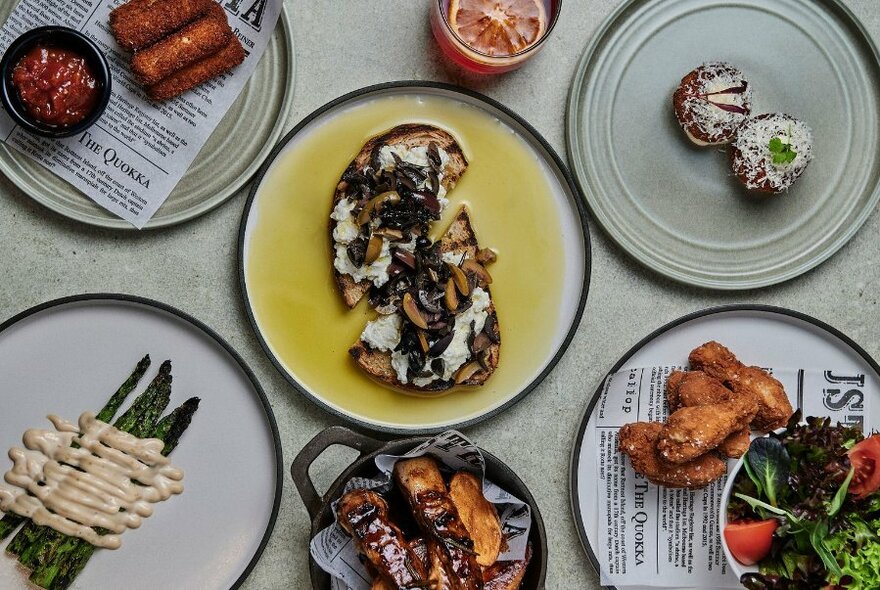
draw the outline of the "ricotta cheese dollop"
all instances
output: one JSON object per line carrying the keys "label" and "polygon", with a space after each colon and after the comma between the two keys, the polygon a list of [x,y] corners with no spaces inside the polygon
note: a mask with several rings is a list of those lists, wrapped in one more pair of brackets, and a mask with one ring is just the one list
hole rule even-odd
{"label": "ricotta cheese dollop", "polygon": [[[450,380],[458,370],[470,357],[468,342],[472,334],[478,334],[483,330],[488,314],[487,308],[492,304],[489,295],[483,288],[477,287],[472,292],[472,306],[456,316],[452,341],[444,352],[437,357],[427,357],[425,366],[430,367],[435,358],[442,360],[444,369],[443,375],[433,374],[429,377],[418,377],[412,380],[413,386],[424,387],[439,379]],[[392,355],[392,365],[401,383],[409,383],[407,374],[409,367],[408,356],[396,350]]]}
{"label": "ricotta cheese dollop", "polygon": [[[360,229],[353,214],[356,203],[345,197],[337,203],[330,217],[336,222],[333,233],[335,255],[334,260],[334,268],[341,274],[349,274],[356,283],[368,279],[377,287],[383,286],[389,279],[388,268],[392,261],[391,246],[388,239],[384,237],[380,255],[373,263],[359,267],[351,262],[346,247],[360,235]],[[424,168],[430,167],[427,146],[418,146],[410,148],[400,144],[382,146],[379,153],[379,163],[382,170],[394,168],[396,163],[393,153],[403,161]],[[437,178],[442,182],[437,195],[441,211],[447,206],[449,201],[445,197],[446,191],[442,184],[443,172],[449,160],[448,153],[440,147],[438,151],[441,161],[441,172]],[[403,248],[412,251],[415,245],[403,244]],[[418,187],[425,188],[427,180]]]}
{"label": "ricotta cheese dollop", "polygon": [[353,216],[353,210],[356,204],[348,199],[341,199],[337,204],[331,214],[331,219],[337,222],[333,232],[335,254],[334,267],[339,273],[350,275],[355,282],[370,280],[377,288],[383,285],[390,279],[387,271],[392,259],[389,241],[384,238],[379,257],[373,263],[359,267],[354,264],[348,256],[347,246],[359,236],[359,228]]}
{"label": "ricotta cheese dollop", "polygon": [[368,322],[363,331],[360,338],[366,343],[374,349],[386,352],[393,351],[400,341],[402,320],[399,314],[395,313],[388,315],[380,316],[378,319]]}

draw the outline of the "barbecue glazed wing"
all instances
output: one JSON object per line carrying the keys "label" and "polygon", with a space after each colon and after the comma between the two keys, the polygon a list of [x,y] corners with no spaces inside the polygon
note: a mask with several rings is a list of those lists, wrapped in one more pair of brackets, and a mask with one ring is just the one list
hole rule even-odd
{"label": "barbecue glazed wing", "polygon": [[525,559],[520,561],[509,561],[497,562],[484,570],[484,578],[486,581],[484,590],[516,590],[520,588],[527,567],[532,555],[532,548],[531,543],[528,543]]}
{"label": "barbecue glazed wing", "polygon": [[730,435],[747,427],[757,412],[757,403],[750,397],[741,396],[727,402],[711,405],[681,408],[669,416],[657,439],[657,451],[665,461],[677,464],[687,463],[716,448]]}
{"label": "barbecue glazed wing", "polygon": [[726,463],[713,454],[707,454],[687,463],[681,464],[672,464],[663,460],[656,448],[657,439],[663,426],[660,422],[638,422],[625,425],[619,432],[618,446],[621,452],[629,456],[634,470],[648,478],[654,484],[680,488],[699,488],[715,481],[726,473]]}
{"label": "barbecue glazed wing", "polygon": [[446,571],[444,559],[444,551],[439,543],[431,541],[427,547],[428,555],[428,578],[431,590],[452,590],[452,583],[449,576]]}
{"label": "barbecue glazed wing", "polygon": [[356,489],[344,495],[337,506],[338,522],[355,541],[359,550],[369,561],[380,577],[393,588],[423,588],[427,577],[427,572],[422,562],[408,544],[399,528],[390,521],[388,514],[388,505],[380,495],[370,490]]}
{"label": "barbecue glazed wing", "polygon": [[719,343],[711,341],[693,350],[688,357],[693,368],[701,370],[729,386],[735,393],[754,397],[758,403],[758,412],[752,423],[754,428],[764,431],[784,427],[793,413],[793,409],[781,383],[760,368],[744,366],[732,352]]}
{"label": "barbecue glazed wing", "polygon": [[439,557],[446,573],[449,577],[451,590],[480,590],[483,586],[482,573],[474,554],[474,544],[455,507],[448,494],[445,482],[435,460],[429,457],[418,458],[398,461],[394,468],[394,477],[400,489],[410,505],[417,522],[428,537],[436,540],[441,547]]}

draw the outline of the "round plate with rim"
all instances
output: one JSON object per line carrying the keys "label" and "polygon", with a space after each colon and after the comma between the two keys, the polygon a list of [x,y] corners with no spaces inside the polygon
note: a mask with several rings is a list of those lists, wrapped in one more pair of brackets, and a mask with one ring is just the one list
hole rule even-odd
{"label": "round plate with rim", "polygon": [[[445,84],[404,81],[368,87],[335,100],[308,116],[280,143],[256,178],[244,211],[239,238],[239,262],[241,286],[247,314],[263,348],[282,375],[309,400],[352,423],[375,430],[401,434],[430,433],[479,422],[511,406],[538,385],[564,353],[578,325],[586,299],[590,272],[589,237],[584,202],[561,160],[533,128],[506,107],[480,94]],[[344,169],[369,138],[402,123],[423,122],[447,129],[458,139],[470,163],[458,185],[448,194],[451,202],[430,232],[436,240],[462,205],[468,206],[480,246],[497,248],[498,260],[489,267],[493,280],[491,292],[498,311],[502,340],[500,366],[482,387],[458,389],[443,395],[423,396],[400,393],[373,381],[357,368],[346,352],[375,314],[363,300],[353,311],[345,307],[334,283],[328,224],[334,190]],[[539,281],[536,276],[527,269],[541,269]]]}
{"label": "round plate with rim", "polygon": [[[594,215],[610,237],[640,263],[679,282],[717,289],[746,289],[770,285],[798,276],[829,258],[858,231],[880,199],[880,164],[875,157],[880,141],[880,59],[873,43],[858,20],[837,0],[628,0],[604,23],[582,57],[569,93],[566,130],[571,166]],[[783,111],[803,119],[814,129],[815,140],[814,161],[788,193],[763,199],[747,196],[732,174],[725,149],[692,147],[672,114],[672,94],[682,77],[703,62],[715,60],[729,61],[744,70],[754,89],[753,113]]]}
{"label": "round plate with rim", "polygon": [[[783,308],[760,305],[729,305],[703,310],[680,318],[656,330],[633,347],[609,370],[608,376],[627,368],[680,365],[687,366],[688,352],[706,341],[716,340],[728,347],[746,364],[760,363],[763,367],[798,367],[834,368],[869,375],[880,384],[880,365],[857,344],[838,330],[810,316]],[[597,405],[605,380],[603,379],[586,410],[577,433],[570,464],[571,499],[575,522],[581,542],[594,569],[600,570],[596,554],[599,524],[605,517],[596,501],[597,457],[584,450],[591,445],[589,437],[595,426]]]}
{"label": "round plate with rim", "polygon": [[[282,7],[277,27],[262,58],[252,76],[178,184],[144,229],[155,229],[185,222],[216,208],[234,195],[247,184],[259,168],[281,135],[292,103],[295,76],[293,29],[287,7]],[[26,156],[2,144],[0,148],[0,171],[34,200],[64,216],[91,225],[114,229],[135,230],[134,226],[110,213],[74,187]],[[0,10],[0,22],[5,21],[16,2],[5,2]]]}
{"label": "round plate with rim", "polygon": [[[100,294],[75,296],[48,302],[18,314],[0,325],[0,374],[6,392],[0,418],[0,449],[21,445],[21,436],[27,428],[50,428],[45,415],[54,413],[73,421],[84,411],[98,411],[146,353],[152,357],[150,368],[117,417],[146,386],[166,358],[172,361],[173,387],[168,411],[193,395],[201,398],[200,406],[170,459],[185,472],[183,493],[160,504],[139,529],[123,533],[121,549],[97,551],[70,588],[236,588],[242,584],[259,558],[273,529],[281,499],[282,456],[279,437],[272,410],[254,375],[235,351],[207,326],[180,311],[160,303],[134,296]],[[8,540],[0,541],[0,588],[31,588],[17,561],[2,551]],[[4,472],[11,466],[3,452],[0,471]]]}

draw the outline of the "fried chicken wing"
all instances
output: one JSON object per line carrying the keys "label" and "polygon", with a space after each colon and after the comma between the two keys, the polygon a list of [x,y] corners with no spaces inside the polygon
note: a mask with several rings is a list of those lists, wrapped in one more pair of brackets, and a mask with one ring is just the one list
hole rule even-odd
{"label": "fried chicken wing", "polygon": [[717,450],[729,458],[739,458],[743,456],[749,448],[751,441],[751,431],[749,426],[746,426],[741,429],[731,434],[718,446]]}
{"label": "fried chicken wing", "polygon": [[670,487],[695,489],[710,484],[724,475],[727,469],[726,463],[713,454],[706,454],[692,461],[681,464],[672,464],[665,461],[659,454],[656,447],[657,439],[664,425],[658,422],[638,422],[625,425],[619,432],[618,446],[621,452],[629,456],[634,470],[645,476],[654,484]]}
{"label": "fried chicken wing", "polygon": [[[727,402],[737,396],[733,391],[724,386],[721,382],[701,371],[673,371],[667,381],[667,398],[671,413],[683,407],[691,407],[717,404]],[[745,426],[730,435],[718,446],[718,450],[728,457],[733,458],[740,458],[746,451],[750,443],[750,430],[749,426]]]}
{"label": "fried chicken wing", "polygon": [[726,387],[718,380],[701,371],[674,371],[667,380],[667,399],[672,413],[681,408],[716,404],[730,401],[735,395],[733,391]]}
{"label": "fried chicken wing", "polygon": [[781,383],[759,367],[749,367],[740,362],[732,352],[719,343],[711,341],[693,350],[689,356],[692,368],[701,370],[726,384],[737,394],[753,396],[758,403],[758,411],[751,425],[758,430],[767,431],[785,426],[792,413],[793,409]]}
{"label": "fried chicken wing", "polygon": [[657,451],[665,461],[677,464],[686,463],[716,448],[732,433],[740,431],[750,423],[757,411],[757,403],[751,397],[741,396],[727,402],[716,404],[681,408],[669,416],[657,439]]}
{"label": "fried chicken wing", "polygon": [[675,370],[667,377],[666,388],[666,395],[668,407],[668,411],[670,414],[681,407],[680,395],[679,391],[682,384],[689,372]]}

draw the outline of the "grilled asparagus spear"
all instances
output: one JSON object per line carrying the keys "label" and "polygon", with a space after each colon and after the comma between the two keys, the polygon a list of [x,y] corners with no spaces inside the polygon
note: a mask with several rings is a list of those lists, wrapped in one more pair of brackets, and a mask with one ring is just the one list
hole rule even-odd
{"label": "grilled asparagus spear", "polygon": [[[149,435],[155,427],[159,417],[169,402],[172,378],[170,361],[164,361],[160,367],[158,374],[143,393],[137,397],[130,408],[113,424],[116,428],[142,438]],[[59,545],[65,540],[67,536],[48,527],[39,526],[30,521],[12,541],[7,549],[9,553],[17,554],[19,563],[30,569],[36,569],[42,564],[51,560]]]}
{"label": "grilled asparagus spear", "polygon": [[[118,389],[98,414],[97,419],[106,422],[112,419],[127,397],[136,386],[150,365],[151,361],[149,355],[145,355],[138,363],[132,372],[126,380]],[[4,539],[10,534],[22,523],[28,519],[22,516],[11,513],[4,515],[0,521],[0,540]]]}
{"label": "grilled asparagus spear", "polygon": [[[64,541],[57,547],[50,560],[39,566],[31,575],[30,581],[38,586],[51,590],[64,590],[70,585],[88,561],[96,548],[84,540],[71,537],[64,537]],[[163,454],[167,456],[177,445],[181,436],[189,425],[193,415],[198,408],[200,400],[194,397],[189,399],[167,416],[156,425],[150,436],[164,441]]]}

